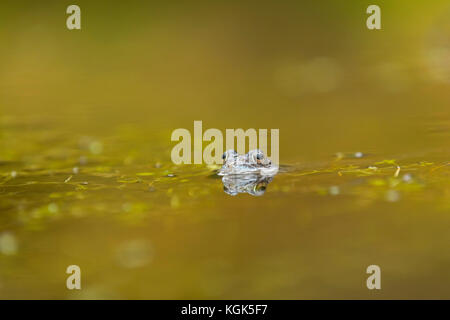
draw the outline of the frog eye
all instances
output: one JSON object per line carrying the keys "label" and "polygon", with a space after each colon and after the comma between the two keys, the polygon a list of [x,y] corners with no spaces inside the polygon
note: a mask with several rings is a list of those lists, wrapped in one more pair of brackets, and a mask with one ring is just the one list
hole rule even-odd
{"label": "frog eye", "polygon": [[262,160],[263,159],[263,155],[260,153],[259,152],[256,156],[257,161],[258,160]]}
{"label": "frog eye", "polygon": [[226,158],[226,153],[227,152],[223,153],[222,158],[224,161]]}

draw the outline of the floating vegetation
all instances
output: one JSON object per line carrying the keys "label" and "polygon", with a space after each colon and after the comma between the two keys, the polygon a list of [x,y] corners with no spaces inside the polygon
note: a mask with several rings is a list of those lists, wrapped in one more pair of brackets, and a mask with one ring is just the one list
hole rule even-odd
{"label": "floating vegetation", "polygon": [[141,173],[136,173],[137,176],[151,176],[155,175],[155,172],[139,172]]}
{"label": "floating vegetation", "polygon": [[119,179],[118,178],[117,182],[124,183],[138,183],[142,182],[142,180],[138,178],[132,178],[124,177]]}

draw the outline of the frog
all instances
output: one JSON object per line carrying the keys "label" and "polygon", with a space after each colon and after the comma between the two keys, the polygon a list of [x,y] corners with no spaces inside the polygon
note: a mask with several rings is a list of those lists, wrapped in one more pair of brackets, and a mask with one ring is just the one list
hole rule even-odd
{"label": "frog", "polygon": [[257,174],[271,176],[275,175],[278,171],[278,166],[272,163],[270,159],[264,155],[262,151],[258,149],[251,150],[246,154],[240,154],[236,151],[231,149],[224,152],[222,156],[223,164],[221,168],[218,173],[218,175],[223,176],[233,174]]}
{"label": "frog", "polygon": [[225,192],[230,195],[234,196],[240,193],[247,193],[254,196],[260,196],[264,194],[267,186],[278,172],[278,166],[272,163],[270,159],[266,157],[262,151],[258,149],[249,151],[247,154],[240,154],[234,150],[228,150],[222,155],[223,163],[222,167],[217,174],[222,177],[222,180]]}

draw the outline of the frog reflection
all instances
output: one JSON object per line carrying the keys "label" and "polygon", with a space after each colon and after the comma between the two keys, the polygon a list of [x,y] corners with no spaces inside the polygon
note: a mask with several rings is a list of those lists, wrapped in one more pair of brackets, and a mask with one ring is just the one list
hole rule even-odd
{"label": "frog reflection", "polygon": [[260,196],[264,194],[267,186],[272,180],[274,176],[262,176],[258,174],[252,174],[238,175],[235,174],[231,175],[227,175],[223,176],[222,180],[225,193],[235,196],[239,193],[247,193],[256,196]]}
{"label": "frog reflection", "polygon": [[239,193],[248,193],[252,195],[259,196],[263,195],[267,186],[278,172],[278,165],[272,164],[271,160],[266,157],[262,151],[255,149],[257,150],[252,150],[246,154],[242,155],[233,150],[229,150],[224,153],[222,157],[224,161],[222,168],[219,170],[218,175],[223,176],[222,180],[225,192],[231,195],[235,195]]}

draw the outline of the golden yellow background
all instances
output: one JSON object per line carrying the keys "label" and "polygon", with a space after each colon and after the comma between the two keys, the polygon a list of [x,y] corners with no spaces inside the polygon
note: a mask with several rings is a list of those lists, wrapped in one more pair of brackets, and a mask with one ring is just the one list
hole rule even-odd
{"label": "golden yellow background", "polygon": [[[360,298],[450,298],[450,200],[449,163],[450,93],[450,5],[448,1],[164,1],[75,1],[81,8],[82,30],[66,29],[68,1],[1,1],[0,7],[0,298],[102,299],[107,298],[170,299],[193,298],[273,299]],[[204,128],[280,128],[280,163],[289,169],[275,177],[262,198],[241,194],[233,198],[223,192],[220,179],[214,179],[214,167],[186,165],[172,165],[170,133],[177,128],[193,129],[193,120],[202,120]],[[78,264],[82,271],[82,291],[68,291],[65,286],[67,265]],[[366,286],[366,266],[377,263],[382,269],[382,290],[370,292]],[[382,30],[366,29],[367,5],[380,5]],[[354,152],[363,152],[364,158],[354,157]]]}

